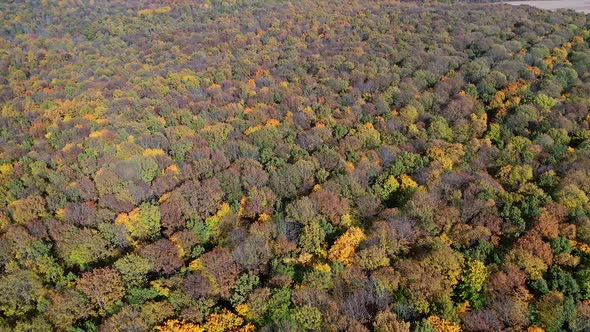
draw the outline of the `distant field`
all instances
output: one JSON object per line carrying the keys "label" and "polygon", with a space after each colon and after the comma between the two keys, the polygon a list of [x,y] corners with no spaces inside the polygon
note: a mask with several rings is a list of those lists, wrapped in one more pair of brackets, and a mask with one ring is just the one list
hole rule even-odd
{"label": "distant field", "polygon": [[586,0],[543,0],[539,1],[514,1],[506,2],[507,4],[516,5],[528,5],[536,7],[543,9],[553,10],[562,9],[571,9],[577,11],[586,13],[590,13],[590,1]]}

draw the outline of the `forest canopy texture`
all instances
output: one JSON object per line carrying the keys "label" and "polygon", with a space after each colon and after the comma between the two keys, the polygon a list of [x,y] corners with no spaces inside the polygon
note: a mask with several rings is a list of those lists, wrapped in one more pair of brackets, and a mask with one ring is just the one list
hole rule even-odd
{"label": "forest canopy texture", "polygon": [[5,1],[0,1],[0,331],[35,332],[198,331],[364,331],[399,332],[514,331],[590,331],[590,23],[587,15],[570,11],[547,12],[530,7],[495,4],[428,4],[376,0],[222,1]]}

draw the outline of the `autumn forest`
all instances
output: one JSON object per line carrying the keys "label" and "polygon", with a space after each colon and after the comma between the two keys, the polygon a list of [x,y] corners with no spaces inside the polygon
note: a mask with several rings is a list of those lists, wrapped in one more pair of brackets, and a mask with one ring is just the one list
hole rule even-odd
{"label": "autumn forest", "polygon": [[461,1],[311,0],[0,0],[0,332],[225,332],[280,331],[475,332],[518,331],[529,332],[590,331],[590,16],[569,10],[547,11],[531,7]]}

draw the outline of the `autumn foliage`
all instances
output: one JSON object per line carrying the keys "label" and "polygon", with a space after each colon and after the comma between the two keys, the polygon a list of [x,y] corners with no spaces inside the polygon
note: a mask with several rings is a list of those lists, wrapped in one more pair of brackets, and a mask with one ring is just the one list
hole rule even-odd
{"label": "autumn foliage", "polygon": [[547,11],[480,0],[446,1],[116,0],[60,1],[0,1],[0,331],[136,332],[365,331],[441,332],[528,331],[590,331],[590,16],[572,11]]}

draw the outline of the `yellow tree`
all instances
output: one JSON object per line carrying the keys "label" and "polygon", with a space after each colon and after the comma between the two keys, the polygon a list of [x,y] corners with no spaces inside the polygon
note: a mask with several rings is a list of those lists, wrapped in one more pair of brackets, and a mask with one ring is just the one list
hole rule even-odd
{"label": "yellow tree", "polygon": [[336,240],[334,244],[329,251],[329,259],[335,262],[340,262],[346,265],[351,265],[354,259],[355,255],[355,251],[358,246],[366,237],[364,233],[360,228],[356,227],[351,227],[340,237]]}
{"label": "yellow tree", "polygon": [[242,325],[244,321],[241,317],[230,311],[225,309],[218,313],[214,313],[209,316],[207,321],[205,325],[206,330],[210,332],[215,332],[234,331],[238,329]]}
{"label": "yellow tree", "polygon": [[435,315],[428,317],[428,320],[437,332],[461,332],[462,330],[459,324],[455,323]]}
{"label": "yellow tree", "polygon": [[198,325],[188,322],[180,321],[175,319],[173,320],[168,320],[165,324],[161,326],[155,327],[155,330],[162,332],[204,332],[204,329]]}

